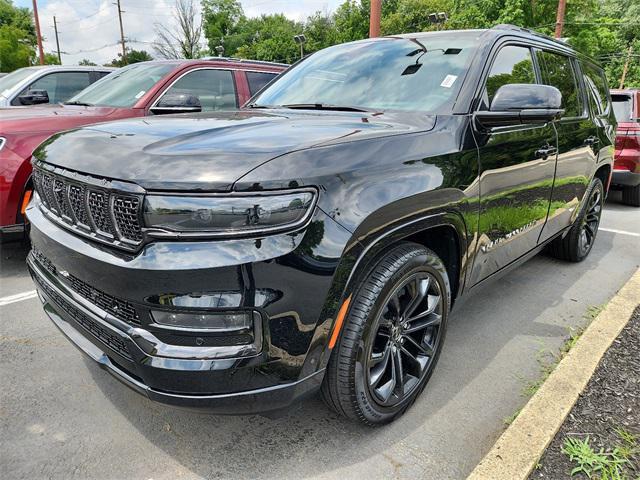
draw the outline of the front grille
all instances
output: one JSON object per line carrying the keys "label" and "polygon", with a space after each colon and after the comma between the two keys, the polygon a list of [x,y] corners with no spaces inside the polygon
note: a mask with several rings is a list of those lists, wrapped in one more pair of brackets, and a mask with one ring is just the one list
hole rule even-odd
{"label": "front grille", "polygon": [[32,252],[33,256],[39,264],[53,275],[56,276],[74,291],[87,300],[92,303],[121,320],[137,326],[141,325],[139,313],[136,308],[131,304],[125,300],[110,295],[90,285],[71,274],[66,273],[64,277],[57,275],[57,269],[49,259],[41,252],[33,247]]}
{"label": "front grille", "polygon": [[133,360],[127,348],[125,341],[118,335],[96,322],[83,312],[65,299],[45,282],[36,274],[32,276],[41,289],[61,308],[89,333],[102,343],[118,353],[128,360]]}
{"label": "front grille", "polygon": [[127,250],[135,250],[142,243],[141,212],[142,204],[140,196],[99,187],[38,168],[35,168],[33,173],[34,185],[44,207],[55,219],[75,232]]}

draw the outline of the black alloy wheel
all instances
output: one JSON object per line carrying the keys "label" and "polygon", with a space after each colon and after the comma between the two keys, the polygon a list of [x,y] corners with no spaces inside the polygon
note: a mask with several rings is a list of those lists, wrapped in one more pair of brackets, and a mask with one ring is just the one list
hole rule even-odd
{"label": "black alloy wheel", "polygon": [[579,246],[581,256],[586,256],[592,247],[595,240],[601,216],[602,211],[603,195],[599,188],[594,188],[591,192],[587,204],[588,206],[586,212],[581,221],[581,228],[579,238]]}
{"label": "black alloy wheel", "polygon": [[549,252],[555,257],[564,260],[575,262],[581,261],[587,257],[594,245],[602,213],[604,201],[604,188],[600,179],[594,178],[589,186],[584,196],[585,200],[577,217],[573,225],[565,236],[555,239],[549,246]]}
{"label": "black alloy wheel", "polygon": [[450,285],[446,267],[435,253],[421,245],[407,242],[392,247],[376,261],[362,277],[352,294],[352,299],[338,341],[331,354],[322,386],[322,395],[327,405],[337,412],[354,420],[370,425],[378,425],[390,422],[405,412],[414,402],[426,385],[438,359],[443,344],[451,300]]}
{"label": "black alloy wheel", "polygon": [[395,288],[387,300],[377,319],[377,331],[373,338],[366,366],[369,391],[376,402],[383,406],[392,406],[398,404],[413,393],[429,370],[439,343],[441,339],[440,330],[443,303],[439,285],[434,276],[427,272],[420,271],[411,274]]}

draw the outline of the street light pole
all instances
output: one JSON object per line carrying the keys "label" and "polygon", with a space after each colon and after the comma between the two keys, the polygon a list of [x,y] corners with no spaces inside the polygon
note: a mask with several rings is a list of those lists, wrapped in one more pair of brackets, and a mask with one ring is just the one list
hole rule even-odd
{"label": "street light pole", "polygon": [[35,26],[36,30],[37,42],[39,54],[39,61],[40,65],[44,65],[44,55],[42,43],[42,38],[40,29],[39,18],[37,8],[37,0],[32,0],[34,14]]}

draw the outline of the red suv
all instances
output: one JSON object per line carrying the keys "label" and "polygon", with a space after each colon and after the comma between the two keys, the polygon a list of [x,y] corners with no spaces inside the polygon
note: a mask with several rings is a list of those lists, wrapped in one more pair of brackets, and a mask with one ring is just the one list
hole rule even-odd
{"label": "red suv", "polygon": [[612,185],[622,189],[623,195],[623,202],[640,208],[640,90],[612,90],[611,94],[614,111],[618,123],[615,147],[615,158]]}
{"label": "red suv", "polygon": [[93,84],[63,104],[24,108],[0,109],[1,126],[0,135],[0,237],[5,238],[24,232],[24,210],[30,199],[32,190],[30,158],[35,148],[47,138],[61,131],[85,125],[125,118],[171,113],[202,112],[234,109],[242,105],[254,94],[286,68],[284,64],[221,58],[195,60],[156,61],[137,63],[123,68]]}

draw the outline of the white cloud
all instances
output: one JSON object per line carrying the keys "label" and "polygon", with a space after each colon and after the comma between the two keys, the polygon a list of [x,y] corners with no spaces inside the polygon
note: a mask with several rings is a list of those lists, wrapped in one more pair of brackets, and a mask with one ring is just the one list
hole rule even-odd
{"label": "white cloud", "polygon": [[[56,48],[53,18],[55,14],[58,26],[63,65],[75,64],[85,58],[99,64],[106,63],[115,58],[121,50],[117,8],[112,0],[99,0],[92,2],[84,0],[49,0],[45,2],[40,0],[39,14],[42,33],[45,38],[44,47],[45,52],[55,52]],[[154,23],[160,23],[175,26],[174,9],[174,0],[121,0],[125,38],[129,40],[128,47],[146,50],[153,55],[152,43],[155,38]],[[343,0],[246,0],[242,2],[246,16],[257,16],[261,14],[282,13],[293,20],[302,20],[316,11],[334,10]],[[200,9],[200,2],[196,0],[196,6]]]}

